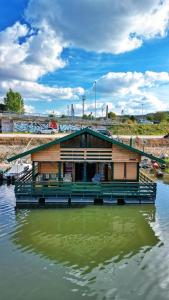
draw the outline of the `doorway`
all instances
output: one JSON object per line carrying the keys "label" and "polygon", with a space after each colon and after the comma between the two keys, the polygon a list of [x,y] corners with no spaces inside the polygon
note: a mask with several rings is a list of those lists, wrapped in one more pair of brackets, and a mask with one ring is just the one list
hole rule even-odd
{"label": "doorway", "polygon": [[[84,181],[84,177],[85,173],[86,175],[85,181],[86,181],[90,182],[94,176],[96,172],[96,163],[89,163],[87,162],[86,164],[77,162],[76,164],[75,162],[75,181],[80,181],[80,182]],[[86,173],[84,169],[84,168],[86,167]]]}
{"label": "doorway", "polygon": [[83,172],[84,164],[82,163],[77,162],[76,164],[75,162],[75,181],[83,181]]}
{"label": "doorway", "polygon": [[90,181],[88,182],[92,181],[92,179],[96,173],[96,163],[87,163],[86,177],[87,181]]}

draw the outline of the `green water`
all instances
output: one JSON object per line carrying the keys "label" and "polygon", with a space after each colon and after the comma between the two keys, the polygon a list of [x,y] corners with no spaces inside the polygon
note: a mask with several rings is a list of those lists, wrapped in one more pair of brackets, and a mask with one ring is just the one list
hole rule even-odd
{"label": "green water", "polygon": [[117,299],[121,300],[152,299],[169,299],[169,193],[169,186],[159,182],[156,206],[152,205],[100,206],[89,206],[76,208],[24,210],[15,211],[13,206],[14,200],[13,187],[0,186],[0,300],[45,300],[62,299],[66,300],[83,299]]}

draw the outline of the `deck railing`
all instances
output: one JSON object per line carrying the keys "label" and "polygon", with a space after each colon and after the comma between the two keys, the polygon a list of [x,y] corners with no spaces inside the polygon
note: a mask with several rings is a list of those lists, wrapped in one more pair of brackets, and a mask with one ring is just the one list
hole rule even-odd
{"label": "deck railing", "polygon": [[139,174],[139,178],[141,182],[152,182],[152,183],[156,181],[154,180],[148,175],[142,171],[140,171]]}
{"label": "deck railing", "polygon": [[63,197],[67,198],[76,196],[82,198],[89,196],[98,197],[107,197],[111,198],[115,196],[120,197],[142,197],[155,198],[156,194],[156,182],[103,182],[99,183],[85,182],[67,182],[49,181],[45,181],[35,182],[27,181],[22,183],[16,182],[15,189],[16,196],[29,196],[46,197],[51,196],[56,197]]}

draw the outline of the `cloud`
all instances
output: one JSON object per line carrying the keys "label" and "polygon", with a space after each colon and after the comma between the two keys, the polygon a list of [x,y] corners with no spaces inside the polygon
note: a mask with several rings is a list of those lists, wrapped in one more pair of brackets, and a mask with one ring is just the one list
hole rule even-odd
{"label": "cloud", "polygon": [[115,54],[121,53],[135,49],[141,46],[145,40],[148,40],[154,38],[161,38],[166,36],[168,28],[169,10],[169,0],[148,0],[144,1],[140,0],[130,0],[126,1],[112,0],[101,0],[93,1],[79,0],[81,1],[71,0],[71,4],[69,0],[30,0],[26,13],[27,20],[39,28],[43,27],[44,21],[51,28],[68,44],[85,49],[100,52],[107,52]]}
{"label": "cloud", "polygon": [[61,58],[61,53],[65,44],[60,41],[55,32],[44,23],[42,28],[38,30],[30,29],[28,25],[17,22],[12,26],[7,28],[3,31],[0,32],[0,96],[3,97],[9,88],[11,88],[21,93],[24,99],[42,100],[73,99],[84,93],[83,89],[79,87],[73,88],[52,87],[38,83],[39,78],[44,75],[64,67],[66,63]]}
{"label": "cloud", "polygon": [[44,25],[42,29],[38,30],[31,30],[27,25],[17,22],[12,26],[5,29],[4,31],[0,32],[0,78],[26,80],[31,81],[35,81],[47,73],[64,67],[65,63],[60,57],[63,47],[63,46],[53,30],[46,25]]}
{"label": "cloud", "polygon": [[163,84],[168,84],[169,82],[169,73],[167,72],[156,72],[146,71],[145,73],[137,72],[110,72],[103,76],[98,79],[96,83],[97,89],[97,91],[102,93],[105,94],[117,94],[122,96],[131,95],[142,95],[143,88],[144,89],[151,88],[159,86]]}
{"label": "cloud", "polygon": [[24,97],[25,100],[32,100],[37,101],[41,100],[48,101],[56,101],[68,99],[77,99],[80,95],[84,94],[84,92],[83,88],[79,87],[75,88],[71,88],[51,87],[35,82],[28,81],[12,80],[9,83],[8,79],[7,81],[0,81],[0,90],[1,90],[0,94],[5,94],[6,91],[10,88],[21,93]]}
{"label": "cloud", "polygon": [[106,98],[112,98],[112,100],[115,104],[115,111],[121,112],[121,110],[125,110],[125,113],[134,114],[139,114],[142,108],[142,104],[144,107],[144,112],[156,111],[169,109],[168,101],[165,101],[157,97],[156,92],[163,87],[167,88],[166,89],[165,93],[168,93],[169,81],[169,72],[156,72],[146,71],[145,73],[137,72],[110,72],[106,74],[98,79],[96,85],[97,89],[97,93],[100,94]]}
{"label": "cloud", "polygon": [[30,113],[30,114],[35,112],[35,110],[34,106],[30,105],[26,105],[25,103],[24,107],[25,109],[25,113]]}

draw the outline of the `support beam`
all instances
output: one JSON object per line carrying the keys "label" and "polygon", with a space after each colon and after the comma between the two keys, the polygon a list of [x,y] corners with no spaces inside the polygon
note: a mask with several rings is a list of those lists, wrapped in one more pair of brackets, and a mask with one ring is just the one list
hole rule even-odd
{"label": "support beam", "polygon": [[33,160],[32,165],[32,180],[34,183],[35,179],[35,162]]}
{"label": "support beam", "polygon": [[139,163],[137,163],[137,181],[139,181]]}
{"label": "support beam", "polygon": [[60,182],[62,178],[62,174],[60,173],[62,173],[61,170],[61,162],[58,162],[58,179]]}
{"label": "support beam", "polygon": [[115,179],[114,178],[114,162],[112,162],[110,163],[111,167],[111,180]]}

